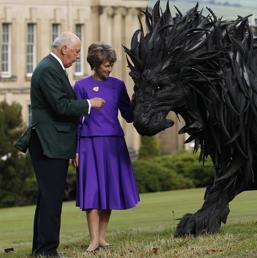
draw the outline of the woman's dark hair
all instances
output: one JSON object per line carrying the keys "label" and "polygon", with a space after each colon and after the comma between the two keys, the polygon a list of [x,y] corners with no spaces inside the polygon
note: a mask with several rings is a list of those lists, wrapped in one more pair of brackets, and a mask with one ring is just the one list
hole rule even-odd
{"label": "woman's dark hair", "polygon": [[110,45],[98,42],[91,44],[88,48],[88,52],[87,61],[89,64],[92,71],[94,68],[98,68],[104,61],[108,61],[112,63],[114,63],[117,59],[116,53],[115,51]]}

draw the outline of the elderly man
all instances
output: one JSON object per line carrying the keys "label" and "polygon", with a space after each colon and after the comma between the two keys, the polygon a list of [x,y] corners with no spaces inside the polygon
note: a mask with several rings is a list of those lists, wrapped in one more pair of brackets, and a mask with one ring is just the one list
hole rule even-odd
{"label": "elderly man", "polygon": [[79,58],[81,45],[80,40],[76,35],[70,32],[65,32],[54,40],[51,53],[47,57],[43,58],[34,71],[31,80],[31,95],[32,123],[31,136],[29,144],[29,150],[37,181],[39,191],[34,220],[34,231],[32,253],[35,257],[43,256],[52,257],[60,257],[57,251],[59,243],[60,223],[62,204],[69,161],[70,158],[74,158],[76,147],[76,126],[80,116],[89,114],[91,108],[99,109],[104,105],[104,100],[99,98],[95,98],[87,100],[77,100],[74,93],[67,76],[65,69],[69,67]]}

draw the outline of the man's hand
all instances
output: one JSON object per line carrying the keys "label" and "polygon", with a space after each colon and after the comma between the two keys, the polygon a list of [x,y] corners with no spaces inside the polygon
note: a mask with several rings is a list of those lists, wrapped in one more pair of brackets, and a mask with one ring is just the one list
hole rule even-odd
{"label": "man's hand", "polygon": [[104,106],[105,100],[101,98],[95,97],[96,98],[89,99],[89,100],[91,104],[91,108],[99,109],[102,108],[103,104]]}
{"label": "man's hand", "polygon": [[79,155],[80,154],[76,153],[76,157],[72,159],[72,163],[74,167],[78,167],[79,165]]}

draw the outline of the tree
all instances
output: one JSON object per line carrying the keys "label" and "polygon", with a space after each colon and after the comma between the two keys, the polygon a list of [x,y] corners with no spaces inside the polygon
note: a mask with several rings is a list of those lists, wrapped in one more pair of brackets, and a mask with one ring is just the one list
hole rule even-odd
{"label": "tree", "polygon": [[141,146],[139,151],[139,155],[138,158],[141,159],[149,159],[160,155],[160,148],[159,143],[156,136],[150,136],[152,137],[146,136],[141,136]]}
{"label": "tree", "polygon": [[10,105],[5,101],[0,103],[0,190],[0,207],[5,207],[19,205],[31,204],[35,198],[36,192],[36,185],[32,167],[28,157],[18,152],[14,146],[14,143],[24,130],[24,124],[22,120],[21,110],[22,110],[21,106],[17,103],[13,103]]}

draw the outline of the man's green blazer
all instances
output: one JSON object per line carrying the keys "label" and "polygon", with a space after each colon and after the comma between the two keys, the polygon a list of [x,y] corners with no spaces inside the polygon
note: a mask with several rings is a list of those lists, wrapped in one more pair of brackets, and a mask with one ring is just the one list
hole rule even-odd
{"label": "man's green blazer", "polygon": [[89,106],[87,100],[77,100],[74,92],[71,86],[65,71],[57,60],[50,54],[40,62],[33,73],[31,81],[31,92],[32,128],[35,128],[41,143],[43,150],[43,154],[50,158],[65,159],[73,158],[75,156],[76,148],[76,142],[77,124],[81,115],[87,115]]}

